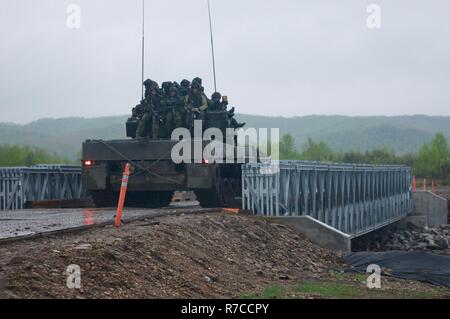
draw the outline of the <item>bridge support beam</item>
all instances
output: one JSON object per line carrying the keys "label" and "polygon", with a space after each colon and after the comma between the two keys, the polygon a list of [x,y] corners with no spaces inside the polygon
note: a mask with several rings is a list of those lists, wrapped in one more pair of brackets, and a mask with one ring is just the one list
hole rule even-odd
{"label": "bridge support beam", "polygon": [[351,237],[348,235],[308,216],[303,216],[301,217],[265,217],[269,220],[273,222],[289,226],[318,246],[324,248],[335,251],[344,252],[351,252]]}

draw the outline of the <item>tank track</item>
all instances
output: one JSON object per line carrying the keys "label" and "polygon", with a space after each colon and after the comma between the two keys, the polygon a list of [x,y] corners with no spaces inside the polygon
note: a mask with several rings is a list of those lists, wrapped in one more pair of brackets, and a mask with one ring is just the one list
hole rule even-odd
{"label": "tank track", "polygon": [[212,189],[199,189],[194,191],[201,207],[206,208],[214,208],[218,207],[231,208],[240,208],[242,204],[239,198],[241,196],[242,184],[241,176],[237,175],[225,176],[230,174],[225,174],[221,169],[217,169],[215,175]]}

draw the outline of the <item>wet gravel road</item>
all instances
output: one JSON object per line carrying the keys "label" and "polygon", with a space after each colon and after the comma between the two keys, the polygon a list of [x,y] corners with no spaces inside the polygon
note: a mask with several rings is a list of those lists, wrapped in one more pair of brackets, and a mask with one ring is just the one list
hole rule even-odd
{"label": "wet gravel road", "polygon": [[[114,223],[116,209],[112,208],[102,209],[91,208],[87,209],[52,209],[38,210],[40,209],[0,212],[0,242],[30,237],[43,234],[48,234],[61,231],[67,231],[105,225]],[[169,208],[155,209],[137,209],[127,208],[124,210],[123,221],[125,223],[132,221],[165,215],[185,213],[186,214],[208,212],[212,210],[206,210],[193,206],[196,203],[185,203],[173,206]]]}

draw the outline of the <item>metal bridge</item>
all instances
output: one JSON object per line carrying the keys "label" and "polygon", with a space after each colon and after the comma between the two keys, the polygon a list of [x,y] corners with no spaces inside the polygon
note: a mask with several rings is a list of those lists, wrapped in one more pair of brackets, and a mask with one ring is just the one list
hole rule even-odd
{"label": "metal bridge", "polygon": [[248,164],[243,167],[243,209],[252,211],[261,216],[291,217],[309,216],[331,227],[355,238],[405,218],[412,210],[412,174],[410,168],[403,166],[383,166],[340,164],[328,164],[312,162],[290,161],[282,161],[278,163]]}
{"label": "metal bridge", "polygon": [[0,168],[0,210],[10,210],[23,209],[25,203],[31,201],[52,200],[75,199],[83,198],[84,194],[81,178],[81,166],[51,165],[37,165],[29,168],[24,167],[14,168]]}
{"label": "metal bridge", "polygon": [[[252,164],[244,165],[242,177],[243,185],[243,209],[252,211],[261,216],[292,217],[309,216],[354,238],[393,223],[406,217],[412,210],[412,177],[410,168],[403,166],[381,166],[319,163],[294,161],[282,161],[273,166],[273,163]],[[30,168],[0,168],[0,210],[12,210],[23,209],[26,202],[49,200],[80,199],[86,197],[82,187],[81,166],[39,165]]]}

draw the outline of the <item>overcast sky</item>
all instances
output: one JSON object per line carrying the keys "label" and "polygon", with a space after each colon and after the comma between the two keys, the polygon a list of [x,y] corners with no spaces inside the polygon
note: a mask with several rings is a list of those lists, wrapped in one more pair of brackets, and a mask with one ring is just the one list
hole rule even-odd
{"label": "overcast sky", "polygon": [[[250,114],[294,116],[316,114],[373,115],[426,114],[450,116],[450,1],[446,0],[338,0],[286,0],[272,1],[250,0],[211,0],[216,48],[216,57],[219,91],[228,96],[239,112]],[[0,122],[26,122],[45,117],[127,115],[140,99],[141,0],[2,0],[0,6]],[[206,0],[146,0],[146,77],[159,81],[190,79],[198,75],[203,78],[208,95],[212,94],[213,86]],[[371,29],[367,27],[368,4],[377,3],[381,9],[381,29]],[[81,29],[70,29],[67,25],[67,6],[77,3],[81,10]]]}

